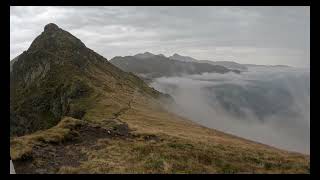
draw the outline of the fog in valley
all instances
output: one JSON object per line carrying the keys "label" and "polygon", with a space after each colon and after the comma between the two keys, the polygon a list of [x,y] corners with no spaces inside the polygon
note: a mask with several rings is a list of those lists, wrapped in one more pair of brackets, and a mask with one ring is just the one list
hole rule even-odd
{"label": "fog in valley", "polygon": [[161,77],[154,80],[150,85],[159,91],[170,94],[174,98],[176,105],[169,108],[178,114],[208,127],[216,129],[245,138],[283,149],[309,154],[310,148],[310,69],[295,68],[287,67],[269,67],[250,67],[248,71],[240,74],[232,73],[221,74],[213,73],[204,73],[200,75],[187,75],[180,77]]}

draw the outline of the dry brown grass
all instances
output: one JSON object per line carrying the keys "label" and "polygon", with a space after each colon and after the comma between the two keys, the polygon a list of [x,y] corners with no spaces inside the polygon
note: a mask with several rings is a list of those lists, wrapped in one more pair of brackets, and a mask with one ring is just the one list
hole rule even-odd
{"label": "dry brown grass", "polygon": [[32,153],[33,147],[42,143],[54,143],[52,144],[60,143],[67,140],[70,137],[71,129],[83,123],[83,121],[68,117],[67,117],[63,119],[62,119],[59,124],[47,130],[41,131],[39,131],[30,135],[23,136],[18,138],[12,138],[10,141],[10,152],[12,160],[24,159],[28,159]]}
{"label": "dry brown grass", "polygon": [[[150,101],[150,97],[142,96],[137,92],[134,97],[126,94],[115,97],[113,93],[101,95],[95,106],[87,111],[83,121],[70,118],[65,118],[56,126],[46,131],[41,131],[30,135],[17,138],[11,140],[11,154],[13,159],[22,159],[30,154],[34,145],[41,143],[57,143],[62,142],[67,138],[70,133],[70,129],[80,123],[88,122],[97,124],[104,126],[103,120],[107,119],[114,118],[114,114],[128,106],[128,101],[133,100],[131,108],[117,117],[117,121],[127,123],[132,132],[133,137],[129,138],[99,138],[95,144],[96,148],[88,147],[84,145],[80,146],[81,153],[86,155],[87,159],[80,162],[78,166],[61,165],[56,173],[309,173],[309,157],[298,153],[292,153],[247,140],[212,129],[207,128],[196,124],[189,120],[183,118],[164,110],[158,102],[154,101]],[[152,137],[149,139],[145,137]]]}
{"label": "dry brown grass", "polygon": [[130,141],[119,139],[115,140],[101,139],[98,143],[102,149],[91,151],[82,150],[90,157],[78,167],[69,167],[65,166],[60,168],[59,173],[305,173],[309,163],[301,157],[296,157],[291,159],[283,155],[257,151],[252,152],[234,148],[228,149],[222,144],[213,145],[211,144],[191,142],[183,139],[174,138],[164,135],[159,136],[160,140],[152,140],[148,141],[141,139],[137,139]]}

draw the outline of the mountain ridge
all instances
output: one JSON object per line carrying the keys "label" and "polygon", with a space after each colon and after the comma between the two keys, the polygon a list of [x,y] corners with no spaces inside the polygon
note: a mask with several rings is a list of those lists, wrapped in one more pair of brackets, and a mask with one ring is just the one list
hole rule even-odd
{"label": "mountain ridge", "polygon": [[222,66],[218,65],[212,65],[207,63],[189,62],[185,62],[171,59],[164,56],[154,55],[150,53],[145,56],[141,58],[140,54],[133,56],[128,56],[122,57],[118,56],[111,59],[110,61],[111,63],[125,71],[131,72],[144,77],[146,76],[152,78],[164,76],[179,76],[187,74],[199,74],[207,72],[210,73],[226,73],[231,72],[240,73],[240,71],[235,70],[231,70]]}
{"label": "mountain ridge", "polygon": [[180,61],[187,62],[197,62],[199,61],[191,57],[187,56],[182,56],[176,53],[175,53],[171,56],[167,58]]}

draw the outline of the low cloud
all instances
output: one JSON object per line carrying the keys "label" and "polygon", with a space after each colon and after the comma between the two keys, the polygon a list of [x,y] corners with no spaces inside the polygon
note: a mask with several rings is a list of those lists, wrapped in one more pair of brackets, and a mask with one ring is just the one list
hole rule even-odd
{"label": "low cloud", "polygon": [[224,131],[232,134],[291,151],[295,151],[309,154],[310,148],[310,71],[305,69],[281,68],[255,68],[246,73],[238,74],[231,73],[225,74],[215,74],[207,73],[200,75],[190,75],[182,77],[172,77],[166,78],[162,77],[155,80],[151,85],[160,91],[171,94],[175,100],[177,105],[171,106],[171,110],[194,121],[209,127]]}

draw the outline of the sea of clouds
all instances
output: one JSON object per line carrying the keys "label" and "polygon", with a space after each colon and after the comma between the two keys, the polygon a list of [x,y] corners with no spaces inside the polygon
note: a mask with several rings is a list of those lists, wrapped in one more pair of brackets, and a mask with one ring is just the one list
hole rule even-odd
{"label": "sea of clouds", "polygon": [[175,105],[171,105],[170,109],[176,113],[208,127],[216,129],[245,138],[256,141],[286,150],[300,152],[306,154],[310,154],[310,69],[279,67],[252,67],[247,71],[240,74],[230,73],[223,74],[211,73],[204,73],[200,75],[188,75],[177,77],[162,77],[155,79],[150,85],[160,91],[171,95],[175,101]]}

